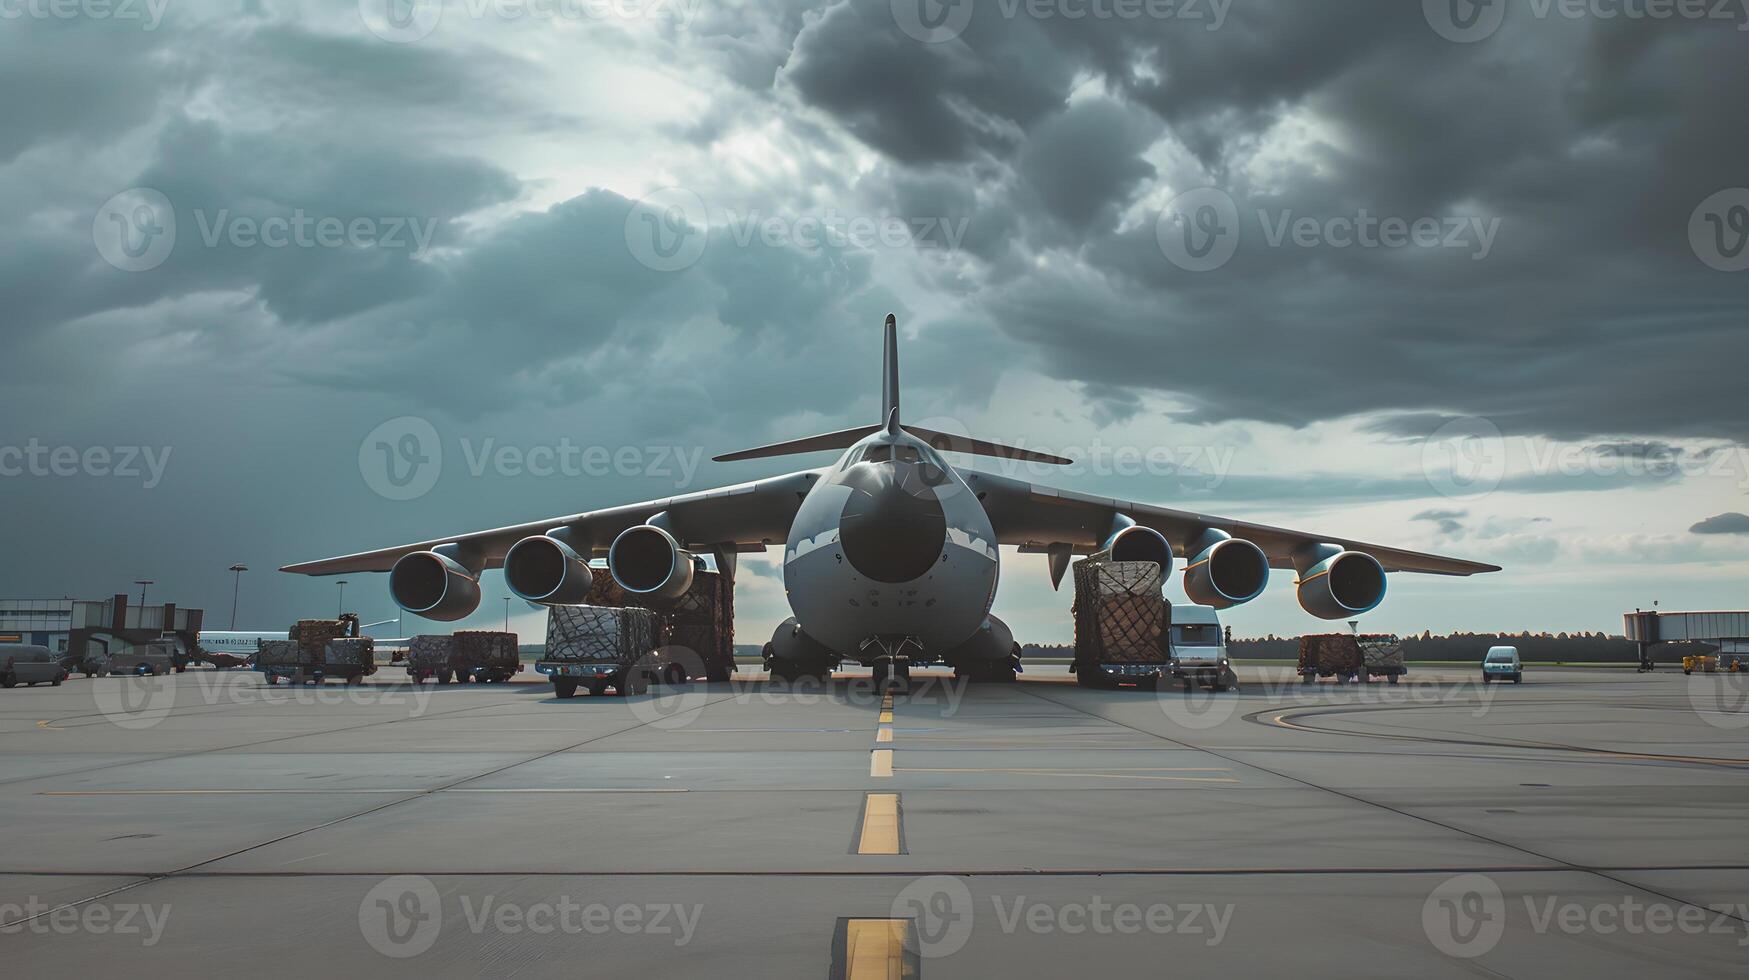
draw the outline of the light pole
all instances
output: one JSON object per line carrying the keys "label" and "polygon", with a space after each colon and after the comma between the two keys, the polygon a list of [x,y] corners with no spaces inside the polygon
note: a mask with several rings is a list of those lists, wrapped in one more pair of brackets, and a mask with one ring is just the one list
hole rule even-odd
{"label": "light pole", "polygon": [[147,587],[156,583],[152,580],[135,580],[133,584],[141,585],[141,600],[140,604],[143,609],[146,602]]}
{"label": "light pole", "polygon": [[234,573],[234,583],[233,606],[230,629],[235,632],[237,615],[238,597],[240,586],[240,574],[249,570],[244,564],[235,564],[228,569]]}
{"label": "light pole", "polygon": [[509,633],[510,613],[510,609],[511,597],[506,596],[504,600],[505,604],[505,621],[504,632]]}
{"label": "light pole", "polygon": [[337,582],[338,590],[338,602],[339,610],[337,613],[337,618],[344,615],[344,588],[349,583],[345,580],[340,580]]}

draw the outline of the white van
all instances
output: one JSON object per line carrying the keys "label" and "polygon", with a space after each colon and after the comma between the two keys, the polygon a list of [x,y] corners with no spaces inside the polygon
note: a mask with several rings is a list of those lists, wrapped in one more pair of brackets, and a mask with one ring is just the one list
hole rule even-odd
{"label": "white van", "polygon": [[1522,666],[1518,650],[1513,646],[1493,646],[1488,651],[1482,664],[1482,678],[1485,683],[1491,683],[1494,679],[1509,680],[1515,683],[1522,683]]}
{"label": "white van", "polygon": [[1230,666],[1223,627],[1215,607],[1190,604],[1172,604],[1171,609],[1171,624],[1169,628],[1169,641],[1173,672],[1187,690],[1198,684],[1216,691],[1224,691],[1238,684]]}
{"label": "white van", "polygon": [[12,688],[19,684],[33,686],[38,683],[47,683],[58,687],[68,675],[59,658],[45,646],[5,644],[0,646],[0,687]]}

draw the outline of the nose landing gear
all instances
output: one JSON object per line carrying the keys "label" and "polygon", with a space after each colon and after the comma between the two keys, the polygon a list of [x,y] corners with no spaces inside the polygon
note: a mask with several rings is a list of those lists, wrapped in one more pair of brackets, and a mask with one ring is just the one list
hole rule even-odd
{"label": "nose landing gear", "polygon": [[872,662],[874,686],[878,690],[895,689],[902,692],[909,689],[911,661],[915,658],[921,658],[924,649],[915,636],[874,635],[864,640],[859,649],[860,658]]}

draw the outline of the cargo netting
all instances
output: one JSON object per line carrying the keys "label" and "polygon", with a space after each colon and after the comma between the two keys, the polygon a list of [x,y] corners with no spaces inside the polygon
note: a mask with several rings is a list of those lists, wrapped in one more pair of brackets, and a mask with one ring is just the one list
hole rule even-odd
{"label": "cargo netting", "polygon": [[1168,623],[1161,566],[1154,562],[1114,562],[1096,557],[1076,562],[1073,569],[1075,594],[1073,610],[1076,660],[1086,663],[1154,662],[1163,658],[1163,634]]}
{"label": "cargo netting", "polygon": [[549,611],[545,659],[555,661],[630,663],[654,650],[659,644],[657,616],[653,611],[639,607],[553,606]]}

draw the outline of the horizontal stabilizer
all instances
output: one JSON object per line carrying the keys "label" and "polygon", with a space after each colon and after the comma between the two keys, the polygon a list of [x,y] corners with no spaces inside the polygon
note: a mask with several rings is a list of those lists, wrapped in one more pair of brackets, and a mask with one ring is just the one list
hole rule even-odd
{"label": "horizontal stabilizer", "polygon": [[881,430],[883,426],[869,425],[735,452],[713,457],[714,462],[728,462],[794,455],[822,451],[847,449],[862,439]]}
{"label": "horizontal stabilizer", "polygon": [[945,433],[909,425],[903,425],[905,430],[927,442],[938,451],[952,452],[1057,465],[1071,465],[1073,460],[1047,453],[1013,447],[965,436]]}
{"label": "horizontal stabilizer", "polygon": [[[1018,448],[964,436],[951,434],[909,425],[901,425],[903,429],[928,443],[938,451],[962,453],[997,458],[1061,465],[1071,464],[1072,460],[1046,453]],[[715,462],[729,462],[776,457],[823,451],[847,449],[866,437],[881,431],[883,427],[878,425],[854,428],[735,452],[714,457]]]}

